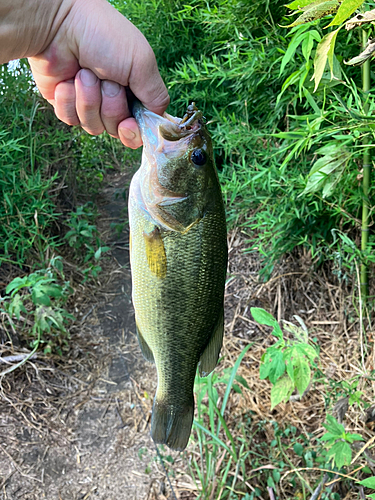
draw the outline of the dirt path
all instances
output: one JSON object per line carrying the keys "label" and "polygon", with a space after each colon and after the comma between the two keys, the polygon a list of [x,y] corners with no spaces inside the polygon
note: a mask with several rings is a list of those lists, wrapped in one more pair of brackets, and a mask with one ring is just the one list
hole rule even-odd
{"label": "dirt path", "polygon": [[[120,222],[125,204],[123,194],[127,179],[119,173],[109,179],[99,208],[101,213],[99,228],[104,238],[112,242],[111,258],[100,278],[100,289],[89,296],[90,290],[77,284],[75,317],[80,318],[73,329],[70,342],[73,347],[66,359],[36,359],[2,381],[0,405],[0,499],[92,500],[137,500],[173,498],[163,464],[149,435],[149,419],[156,378],[155,368],[143,360],[134,335],[134,318],[132,309],[126,232],[118,237],[110,227],[112,222]],[[176,453],[173,468],[178,471],[180,458]]]}

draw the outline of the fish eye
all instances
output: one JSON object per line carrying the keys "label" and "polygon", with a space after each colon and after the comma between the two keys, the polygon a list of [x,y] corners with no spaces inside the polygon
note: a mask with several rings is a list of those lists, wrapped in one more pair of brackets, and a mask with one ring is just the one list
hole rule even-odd
{"label": "fish eye", "polygon": [[207,159],[207,157],[205,151],[201,149],[196,149],[192,151],[191,156],[191,160],[194,164],[198,166],[202,166],[206,163]]}

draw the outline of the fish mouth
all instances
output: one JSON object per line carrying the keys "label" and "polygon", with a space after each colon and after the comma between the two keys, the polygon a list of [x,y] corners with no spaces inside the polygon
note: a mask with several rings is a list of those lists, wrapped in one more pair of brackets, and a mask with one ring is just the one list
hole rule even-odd
{"label": "fish mouth", "polygon": [[154,113],[145,108],[139,101],[135,101],[133,105],[133,114],[139,127],[144,145],[152,150],[160,150],[160,143],[166,141],[174,143],[182,139],[188,138],[195,135],[201,128],[204,122],[204,118],[202,112],[198,110],[194,102],[189,105],[186,112],[182,118],[175,117],[165,113],[161,116]]}
{"label": "fish mouth", "polygon": [[176,119],[165,113],[170,120],[168,123],[164,123],[160,125],[159,130],[160,134],[165,140],[174,141],[180,140],[182,138],[190,135],[196,132],[200,128],[201,122],[203,118],[202,112],[199,111],[194,102],[188,106],[186,113],[178,122],[174,121]]}

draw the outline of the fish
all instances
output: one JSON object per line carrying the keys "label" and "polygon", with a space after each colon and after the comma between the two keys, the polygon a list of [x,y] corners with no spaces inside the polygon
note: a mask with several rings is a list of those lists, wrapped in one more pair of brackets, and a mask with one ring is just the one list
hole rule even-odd
{"label": "fish", "polygon": [[228,255],[225,211],[217,171],[215,166],[212,142],[202,113],[192,102],[182,118],[174,117],[166,113],[162,116],[155,114],[136,101],[133,107],[133,114],[141,132],[143,147],[141,166],[132,178],[129,193],[130,259],[132,279],[132,299],[134,307],[138,341],[145,358],[156,365],[157,377],[157,388],[153,403],[151,423],[151,435],[155,443],[166,444],[170,449],[181,451],[186,448],[191,432],[194,413],[194,381],[198,365],[200,376],[207,376],[216,366],[223,341],[224,325],[224,293]]}

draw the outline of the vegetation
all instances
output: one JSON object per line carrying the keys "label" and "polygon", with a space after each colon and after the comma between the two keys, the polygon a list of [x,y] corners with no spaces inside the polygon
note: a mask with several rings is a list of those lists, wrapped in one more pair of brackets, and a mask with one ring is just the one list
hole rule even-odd
{"label": "vegetation", "polygon": [[[0,80],[3,88],[0,98],[0,178],[0,275],[5,284],[0,301],[0,313],[5,314],[10,332],[21,331],[24,338],[34,351],[41,345],[46,353],[53,351],[60,353],[67,348],[69,335],[67,328],[73,318],[64,305],[74,292],[63,272],[68,244],[74,251],[73,257],[85,279],[95,279],[101,269],[99,262],[108,248],[101,243],[95,224],[95,206],[84,201],[97,192],[106,170],[122,161],[121,147],[109,137],[91,137],[77,129],[72,129],[57,121],[50,107],[38,94],[32,81],[31,74],[25,62],[21,61],[18,65],[3,65],[0,69]],[[15,277],[9,284],[9,276]]]}
{"label": "vegetation", "polygon": [[[320,346],[299,316],[282,324],[261,308],[251,308],[253,320],[264,327],[272,340],[258,356],[259,377],[270,391],[271,412],[292,398],[300,398],[320,383],[325,411],[319,423],[327,431],[318,437],[291,424],[282,425],[270,418],[254,424],[255,415],[249,411],[238,424],[228,421],[228,399],[233,392],[243,398],[250,385],[240,373],[240,366],[253,343],[246,346],[233,364],[222,371],[196,380],[198,416],[194,424],[194,454],[188,464],[202,500],[225,499],[285,498],[292,491],[296,498],[342,499],[334,487],[340,481],[346,492],[357,487],[359,494],[375,499],[374,461],[366,454],[372,444],[343,421],[348,408],[368,409],[370,405],[366,392],[374,381],[374,371],[366,366],[373,348],[365,334],[373,329],[374,287],[371,282],[375,261],[373,224],[374,190],[371,184],[372,151],[374,147],[374,94],[371,89],[371,59],[375,47],[372,37],[375,3],[369,0],[295,0],[286,8],[282,1],[246,2],[242,0],[138,1],[110,0],[145,33],[156,54],[160,70],[171,92],[171,114],[180,115],[193,98],[210,122],[230,228],[240,227],[246,238],[246,251],[257,253],[262,258],[261,278],[266,281],[281,258],[287,254],[308,254],[311,267],[333,273],[337,282],[347,286],[354,299],[349,314],[361,317],[357,340],[361,350],[362,373],[350,373],[340,381],[326,375],[321,359]],[[3,283],[0,306],[10,339],[19,328],[32,356],[37,349],[62,355],[69,347],[69,325],[74,319],[66,304],[75,292],[65,270],[67,255],[74,260],[82,280],[95,280],[101,270],[100,260],[108,249],[101,241],[95,224],[96,210],[89,197],[98,192],[107,169],[124,164],[124,151],[108,136],[92,137],[57,123],[47,104],[38,96],[25,62],[16,67],[1,66],[0,123],[0,270]],[[267,426],[273,438],[269,447],[263,435]],[[310,485],[304,472],[315,473]],[[333,411],[344,400],[345,411]]]}

